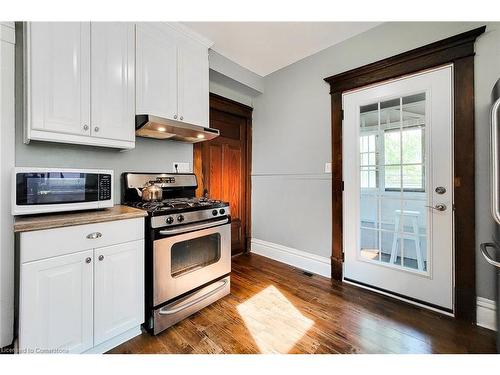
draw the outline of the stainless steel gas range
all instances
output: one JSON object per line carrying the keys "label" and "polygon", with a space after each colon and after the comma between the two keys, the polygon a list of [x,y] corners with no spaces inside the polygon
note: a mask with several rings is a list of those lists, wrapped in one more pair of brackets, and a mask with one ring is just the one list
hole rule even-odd
{"label": "stainless steel gas range", "polygon": [[[195,174],[160,174],[124,173],[124,204],[147,210],[145,252],[145,295],[146,329],[153,334],[157,334],[167,328],[230,293],[231,249],[230,212],[229,203],[203,198],[195,198],[197,183]],[[144,201],[146,194],[142,194],[148,186],[161,187],[160,198],[155,194],[156,200]]]}

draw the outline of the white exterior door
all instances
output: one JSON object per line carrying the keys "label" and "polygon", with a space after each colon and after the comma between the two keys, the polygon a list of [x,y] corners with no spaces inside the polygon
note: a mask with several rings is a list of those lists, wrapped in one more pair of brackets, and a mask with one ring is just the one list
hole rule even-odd
{"label": "white exterior door", "polygon": [[343,197],[344,278],[387,292],[451,312],[453,307],[453,210],[452,65],[343,94],[344,121],[343,126],[343,167],[344,189]]}
{"label": "white exterior door", "polygon": [[93,341],[93,250],[87,250],[82,252],[21,264],[21,278],[22,292],[20,296],[20,310],[19,343],[20,349],[35,353],[60,349],[75,353],[80,353],[92,347]]}
{"label": "white exterior door", "polygon": [[170,119],[177,119],[177,45],[176,36],[173,32],[169,33],[162,29],[156,29],[151,25],[138,24],[136,28],[136,46],[137,50],[136,61],[136,75],[137,91],[136,96],[137,114],[149,114]]}
{"label": "white exterior door", "polygon": [[30,116],[32,129],[79,135],[90,135],[90,22],[34,22],[29,24],[27,31],[30,45],[30,65],[27,70],[31,77],[30,84]]}
{"label": "white exterior door", "polygon": [[191,41],[184,37],[179,44],[178,55],[178,107],[179,120],[192,124],[208,127],[209,123],[209,70],[208,53],[207,48]]}
{"label": "white exterior door", "polygon": [[111,246],[95,249],[95,287],[94,345],[97,345],[127,330],[138,326],[144,322],[144,279],[143,275],[144,259],[144,240],[139,240]]}
{"label": "white exterior door", "polygon": [[135,38],[134,31],[135,27],[133,23],[117,22],[98,22],[91,24],[91,69],[92,73],[91,98],[91,135],[95,137],[126,141],[133,141],[135,130],[135,85],[134,81],[135,71]]}

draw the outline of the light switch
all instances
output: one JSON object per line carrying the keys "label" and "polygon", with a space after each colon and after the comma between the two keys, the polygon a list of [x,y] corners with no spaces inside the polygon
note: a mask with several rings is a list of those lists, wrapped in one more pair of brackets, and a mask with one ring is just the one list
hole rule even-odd
{"label": "light switch", "polygon": [[175,173],[190,173],[191,171],[190,167],[190,163],[182,162],[173,162],[172,171]]}
{"label": "light switch", "polygon": [[326,162],[325,165],[324,172],[327,173],[331,173],[331,162]]}

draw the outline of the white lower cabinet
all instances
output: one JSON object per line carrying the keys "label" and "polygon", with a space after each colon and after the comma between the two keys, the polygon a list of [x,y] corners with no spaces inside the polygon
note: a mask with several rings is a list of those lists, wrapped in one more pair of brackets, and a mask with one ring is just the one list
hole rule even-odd
{"label": "white lower cabinet", "polygon": [[[67,353],[104,352],[140,333],[140,326],[144,321],[144,218],[21,233],[20,238],[21,263],[20,267],[19,328],[19,350],[24,353]],[[101,234],[96,237],[91,235],[96,232]],[[115,243],[118,236],[122,242]],[[52,248],[54,256],[49,255]]]}
{"label": "white lower cabinet", "polygon": [[78,253],[60,256],[28,263],[21,266],[21,282],[22,286],[20,298],[21,311],[20,320],[20,348],[29,353],[38,353],[62,350],[72,353],[81,353],[93,346],[93,268],[92,260],[94,250],[87,250]]}
{"label": "white lower cabinet", "polygon": [[144,242],[141,240],[102,248],[95,250],[94,299],[94,345],[100,344],[122,333],[143,323],[144,309],[144,302],[143,298],[144,286],[143,268],[144,270],[143,256]]}

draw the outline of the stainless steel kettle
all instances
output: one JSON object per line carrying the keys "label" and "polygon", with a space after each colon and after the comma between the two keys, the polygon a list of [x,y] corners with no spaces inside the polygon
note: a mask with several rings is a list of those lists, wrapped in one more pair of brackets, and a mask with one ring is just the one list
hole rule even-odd
{"label": "stainless steel kettle", "polygon": [[150,181],[141,190],[137,188],[136,189],[139,195],[143,201],[158,201],[162,200],[163,191],[161,187],[155,184],[154,181]]}

